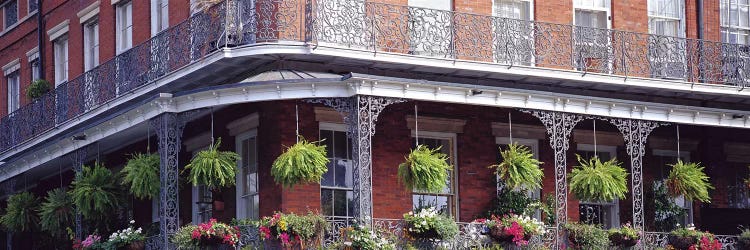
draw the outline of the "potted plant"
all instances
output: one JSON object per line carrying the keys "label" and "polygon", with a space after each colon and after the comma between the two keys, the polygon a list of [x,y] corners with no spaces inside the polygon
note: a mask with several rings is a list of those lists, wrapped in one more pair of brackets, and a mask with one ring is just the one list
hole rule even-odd
{"label": "potted plant", "polygon": [[198,225],[187,225],[181,228],[171,239],[179,249],[222,249],[228,247],[234,248],[239,241],[239,230],[235,227],[230,226],[227,224],[219,222],[215,219],[211,218],[208,223],[202,223]]}
{"label": "potted plant", "polygon": [[481,219],[474,221],[482,224],[489,229],[489,235],[496,241],[504,245],[509,246],[515,245],[517,247],[527,246],[532,237],[541,236],[546,232],[544,224],[542,222],[528,216],[525,216],[512,214],[501,217],[493,216],[489,219]]}
{"label": "potted plant", "polygon": [[698,242],[698,241],[703,235],[703,233],[699,231],[691,224],[686,227],[681,227],[674,230],[669,233],[668,240],[669,245],[678,250],[687,250]]}
{"label": "potted plant", "polygon": [[93,250],[104,249],[104,245],[102,241],[101,240],[101,236],[100,236],[96,234],[91,234],[87,236],[86,236],[84,240],[82,241],[78,239],[73,240],[73,242],[72,249],[77,250]]}
{"label": "potted plant", "polygon": [[216,190],[222,187],[227,187],[235,185],[235,177],[237,170],[237,162],[240,158],[238,154],[230,151],[220,151],[219,148],[221,144],[221,137],[214,144],[210,145],[208,149],[201,151],[193,157],[190,163],[184,169],[190,171],[189,180],[194,186],[204,185],[211,190]]}
{"label": "potted plant", "polygon": [[623,225],[619,228],[615,228],[608,230],[609,238],[611,245],[619,248],[629,248],[635,246],[639,242],[640,238],[639,232],[628,223]]}
{"label": "potted plant", "polygon": [[76,175],[75,180],[71,183],[72,189],[68,191],[76,208],[77,208],[83,217],[96,224],[98,228],[110,226],[108,222],[111,218],[112,213],[119,210],[122,203],[123,191],[121,187],[119,177],[101,164],[97,162],[92,167],[84,166],[82,172]]}
{"label": "potted plant", "polygon": [[146,154],[138,153],[131,156],[127,163],[121,171],[123,177],[122,184],[129,187],[130,193],[137,198],[145,200],[148,199],[153,199],[159,196],[160,188],[159,170],[160,164],[160,157],[156,154]]}
{"label": "potted plant", "polygon": [[609,245],[608,233],[598,225],[581,224],[573,222],[565,224],[564,227],[568,235],[569,247],[573,249],[590,249],[605,250]]}
{"label": "potted plant", "polygon": [[144,241],[146,237],[142,231],[142,228],[134,228],[135,220],[130,220],[128,228],[123,229],[116,231],[112,233],[104,244],[106,249],[113,249],[136,250],[141,250],[145,248],[145,244]]}
{"label": "potted plant", "polygon": [[388,234],[378,230],[373,230],[358,224],[354,224],[356,225],[342,229],[342,240],[336,243],[335,249],[368,250],[377,250],[381,249],[386,250],[396,250],[396,245],[390,237],[384,236]]}
{"label": "potted plant", "polygon": [[746,228],[742,228],[741,232],[738,239],[738,244],[739,250],[750,250],[750,229]]}
{"label": "potted plant", "polygon": [[523,191],[509,189],[507,188],[502,188],[497,195],[492,201],[492,207],[485,213],[487,217],[497,216],[501,217],[512,214],[529,215],[535,213],[536,209],[542,205],[538,200],[528,197],[527,193]]}
{"label": "potted plant", "polygon": [[502,160],[499,164],[490,166],[489,168],[495,169],[495,172],[503,182],[505,186],[510,189],[522,188],[525,189],[537,189],[541,188],[541,182],[544,175],[542,169],[539,167],[542,162],[538,161],[527,147],[513,142],[512,144],[508,145],[508,149],[500,151]]}
{"label": "potted plant", "polygon": [[418,240],[449,240],[454,238],[458,233],[458,227],[453,218],[441,214],[433,207],[421,208],[417,213],[410,212],[403,215],[405,226],[405,232],[412,238]]}
{"label": "potted plant", "polygon": [[40,97],[41,97],[48,92],[49,92],[50,88],[49,82],[43,79],[37,79],[30,84],[26,91],[26,95],[30,100],[34,100]]}
{"label": "potted plant", "polygon": [[625,169],[621,167],[621,163],[614,159],[603,162],[596,156],[584,161],[580,155],[576,155],[580,164],[574,168],[570,174],[570,190],[578,200],[595,201],[611,201],[617,198],[624,199],[625,195],[628,191],[627,184],[627,173]]}
{"label": "potted plant", "polygon": [[27,192],[20,192],[22,193],[14,194],[7,199],[7,205],[5,213],[0,218],[0,222],[9,232],[30,232],[36,228],[39,222],[39,217],[37,216],[37,212],[39,205],[39,200],[34,194]]}
{"label": "potted plant", "polygon": [[443,190],[447,184],[446,181],[449,175],[448,171],[453,168],[448,162],[448,158],[446,154],[440,153],[440,147],[431,149],[424,145],[418,145],[416,149],[412,150],[404,162],[399,165],[398,174],[399,179],[409,190],[413,190],[425,192],[439,192]]}
{"label": "potted plant", "polygon": [[672,197],[683,196],[688,200],[696,200],[707,203],[710,203],[709,190],[714,188],[709,181],[709,177],[704,172],[704,168],[698,163],[685,163],[681,160],[678,160],[676,164],[670,165],[672,168],[666,180],[666,184],[669,192]]}
{"label": "potted plant", "polygon": [[41,204],[38,211],[40,222],[40,226],[41,230],[49,233],[53,236],[65,236],[65,229],[74,223],[74,209],[72,200],[69,194],[62,188],[57,188],[47,192],[47,195]]}
{"label": "potted plant", "polygon": [[273,162],[271,172],[276,183],[289,188],[301,183],[319,183],[324,175],[328,170],[327,164],[330,162],[328,161],[326,147],[316,142],[307,142],[304,138],[300,137],[299,141],[291,147],[286,148],[282,154]]}
{"label": "potted plant", "polygon": [[260,238],[264,240],[264,248],[271,249],[305,249],[309,247],[315,247],[320,241],[316,240],[322,236],[329,226],[326,220],[321,215],[310,213],[306,215],[297,215],[293,213],[287,214],[276,212],[271,216],[262,218],[259,223]]}

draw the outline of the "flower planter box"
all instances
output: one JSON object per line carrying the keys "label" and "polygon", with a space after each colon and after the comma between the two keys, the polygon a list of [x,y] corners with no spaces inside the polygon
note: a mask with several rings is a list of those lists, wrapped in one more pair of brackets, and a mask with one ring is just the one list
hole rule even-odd
{"label": "flower planter box", "polygon": [[636,239],[628,238],[623,235],[619,234],[614,234],[609,236],[610,243],[614,246],[625,248],[633,247],[634,246],[638,243],[639,239]]}
{"label": "flower planter box", "polygon": [[[513,245],[514,246],[513,240],[514,236],[511,234],[506,233],[505,231],[497,227],[493,227],[490,231],[490,235],[492,239],[499,243],[503,243],[508,245],[509,246]],[[531,238],[531,234],[524,234],[524,240],[528,242]]]}
{"label": "flower planter box", "polygon": [[668,243],[673,247],[678,250],[687,250],[693,245],[697,243],[698,241],[696,238],[692,237],[681,237],[673,235],[669,235],[668,238]]}
{"label": "flower planter box", "polygon": [[133,242],[124,247],[119,248],[122,250],[144,250],[145,248],[145,243],[141,241],[135,241],[137,242]]}
{"label": "flower planter box", "polygon": [[750,239],[745,239],[740,238],[737,242],[737,249],[740,250],[750,250]]}
{"label": "flower planter box", "polygon": [[298,242],[287,246],[283,245],[280,240],[264,240],[263,243],[263,249],[286,250],[299,250],[314,249],[318,249],[320,246],[317,241],[312,241],[312,243],[309,242],[305,244],[302,244]]}
{"label": "flower planter box", "polygon": [[419,233],[408,231],[408,235],[416,240],[422,241],[435,240],[440,240],[440,236],[436,230],[432,229]]}

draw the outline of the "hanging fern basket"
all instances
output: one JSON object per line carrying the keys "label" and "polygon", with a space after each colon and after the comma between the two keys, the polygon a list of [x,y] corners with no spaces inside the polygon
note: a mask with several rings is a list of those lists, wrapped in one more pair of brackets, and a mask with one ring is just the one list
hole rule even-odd
{"label": "hanging fern basket", "polygon": [[97,220],[110,217],[113,212],[121,208],[123,201],[123,191],[120,183],[119,176],[99,163],[95,163],[93,167],[84,166],[82,171],[71,184],[72,188],[69,192],[74,204],[85,218],[92,220]]}
{"label": "hanging fern basket", "polygon": [[628,191],[627,184],[627,178],[628,174],[619,161],[614,158],[603,163],[597,156],[595,156],[587,160],[577,154],[579,165],[574,167],[570,175],[570,189],[577,199],[585,201],[611,201],[615,199],[624,199],[625,195]]}
{"label": "hanging fern basket", "polygon": [[489,168],[495,169],[495,172],[502,181],[506,187],[510,189],[521,188],[529,190],[541,188],[541,183],[544,175],[540,165],[543,162],[538,161],[528,147],[514,143],[513,142],[512,144],[508,145],[508,149],[500,151],[502,157],[502,161],[499,164],[490,166]]}
{"label": "hanging fern basket", "polygon": [[291,147],[286,148],[284,152],[273,162],[271,172],[276,183],[285,187],[292,187],[298,184],[305,183],[320,183],[322,177],[328,170],[327,164],[330,162],[327,156],[326,146],[322,145],[318,142],[307,142],[304,138],[300,137],[299,141]]}
{"label": "hanging fern basket", "polygon": [[160,184],[159,173],[160,157],[156,154],[145,154],[139,153],[131,156],[124,168],[121,171],[123,175],[123,179],[122,184],[129,187],[130,193],[140,200],[153,199],[159,196]]}
{"label": "hanging fern basket", "polygon": [[677,163],[670,165],[672,168],[666,181],[666,184],[670,195],[674,197],[683,196],[689,200],[697,200],[706,203],[710,203],[709,190],[714,188],[709,181],[709,177],[705,174],[704,169],[699,163],[686,163],[679,159]]}
{"label": "hanging fern basket", "polygon": [[67,228],[72,226],[74,222],[74,208],[72,199],[66,191],[62,188],[57,188],[48,192],[39,209],[40,224],[41,230],[50,233],[50,235],[58,237],[65,236]]}
{"label": "hanging fern basket", "polygon": [[234,152],[228,151],[220,151],[221,138],[218,138],[215,144],[209,146],[209,148],[200,152],[194,156],[190,163],[184,169],[190,171],[189,180],[194,186],[205,185],[211,190],[215,190],[224,187],[229,187],[235,185],[235,178],[237,171],[237,162],[241,157]]}
{"label": "hanging fern basket", "polygon": [[4,228],[11,232],[29,232],[37,228],[39,221],[37,214],[39,204],[39,200],[34,194],[27,192],[23,192],[11,196],[8,198],[7,203],[6,213],[0,217],[0,222]]}
{"label": "hanging fern basket", "polygon": [[426,192],[441,192],[446,186],[449,175],[448,171],[453,168],[448,162],[448,157],[445,153],[440,153],[440,147],[432,149],[424,145],[419,145],[406,156],[406,160],[399,165],[398,172],[399,179],[404,186],[411,190]]}

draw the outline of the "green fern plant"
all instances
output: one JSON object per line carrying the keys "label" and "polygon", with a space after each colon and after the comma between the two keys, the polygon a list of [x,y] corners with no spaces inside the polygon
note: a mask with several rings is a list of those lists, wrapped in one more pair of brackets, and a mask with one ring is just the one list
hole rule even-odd
{"label": "green fern plant", "polygon": [[328,170],[327,165],[329,162],[325,145],[319,145],[319,142],[309,142],[300,136],[300,140],[292,146],[287,148],[273,163],[271,172],[276,183],[286,187],[291,187],[300,183],[319,183],[324,175]]}
{"label": "green fern plant", "polygon": [[39,205],[39,200],[34,194],[27,192],[23,192],[11,196],[8,198],[6,212],[0,218],[0,222],[9,232],[30,232],[38,227],[39,219],[36,212]]}
{"label": "green fern plant", "polygon": [[26,90],[26,95],[29,99],[33,100],[43,96],[45,94],[50,91],[50,86],[49,82],[43,79],[40,79],[33,81]]}
{"label": "green fern plant", "polygon": [[160,186],[159,172],[160,160],[159,156],[156,154],[146,154],[138,153],[131,156],[124,168],[121,171],[123,178],[122,184],[130,187],[130,193],[134,195],[137,198],[145,200],[148,199],[152,199],[159,196]]}
{"label": "green fern plant", "polygon": [[623,199],[628,191],[626,178],[627,179],[628,174],[625,169],[621,167],[621,163],[615,159],[603,162],[596,156],[586,160],[579,155],[576,156],[580,165],[575,167],[570,174],[570,190],[579,200],[596,201],[611,201],[616,198]]}
{"label": "green fern plant", "polygon": [[76,176],[75,180],[71,184],[72,188],[69,192],[74,204],[85,218],[92,220],[96,220],[108,217],[115,211],[119,209],[122,203],[122,189],[120,185],[119,177],[107,168],[97,162],[93,167],[84,166],[82,172]]}
{"label": "green fern plant", "polygon": [[417,148],[412,150],[406,157],[405,161],[399,165],[398,174],[399,179],[408,189],[426,192],[439,192],[443,190],[447,184],[446,181],[449,175],[448,171],[453,167],[448,163],[448,158],[446,154],[440,152],[440,147],[432,149],[424,145],[418,145]]}
{"label": "green fern plant", "polygon": [[72,225],[74,221],[74,209],[72,200],[68,193],[63,188],[57,188],[47,192],[47,195],[38,210],[38,212],[40,219],[40,226],[41,230],[45,231],[56,237],[65,236],[66,234],[66,228]]}
{"label": "green fern plant", "polygon": [[190,171],[189,180],[194,186],[204,185],[213,190],[223,187],[227,187],[235,185],[235,178],[237,171],[237,162],[241,157],[234,152],[228,151],[220,151],[219,148],[221,144],[221,138],[218,138],[215,144],[209,146],[209,148],[200,152],[194,156],[190,163],[184,169]]}
{"label": "green fern plant", "polygon": [[537,189],[541,188],[541,183],[544,175],[542,170],[539,166],[543,163],[536,159],[528,147],[514,143],[508,145],[508,149],[500,151],[503,160],[499,164],[488,167],[495,169],[495,172],[509,189],[514,189],[520,187],[527,189]]}
{"label": "green fern plant", "polygon": [[674,197],[683,195],[687,200],[698,200],[710,204],[709,189],[715,189],[709,182],[709,177],[704,172],[704,168],[698,163],[686,163],[679,159],[677,163],[670,165],[672,168],[666,181],[666,184],[670,195]]}

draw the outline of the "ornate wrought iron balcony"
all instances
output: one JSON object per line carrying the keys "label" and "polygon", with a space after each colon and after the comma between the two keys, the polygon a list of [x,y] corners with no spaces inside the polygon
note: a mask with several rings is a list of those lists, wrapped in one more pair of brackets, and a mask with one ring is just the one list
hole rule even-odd
{"label": "ornate wrought iron balcony", "polygon": [[0,152],[4,152],[57,127],[67,124],[92,110],[108,104],[191,64],[222,48],[291,42],[310,45],[311,50],[322,47],[343,48],[368,52],[407,55],[419,58],[437,58],[455,61],[468,61],[508,67],[548,68],[584,74],[592,73],[630,78],[665,79],[694,83],[706,83],[735,86],[740,89],[750,85],[745,76],[750,72],[750,47],[709,41],[661,36],[615,30],[589,28],[570,25],[518,20],[490,16],[360,1],[340,0],[226,0],[197,14],[87,72],[56,87],[53,91],[0,119]]}

